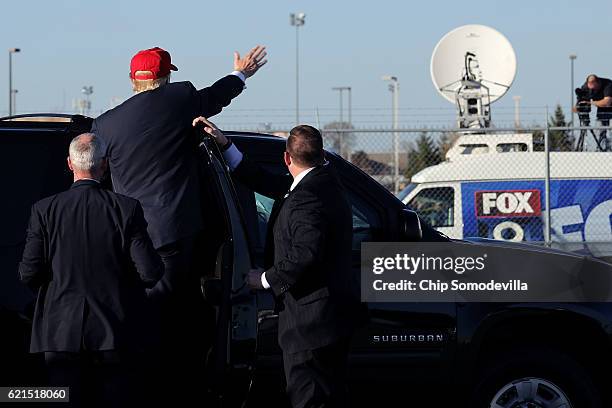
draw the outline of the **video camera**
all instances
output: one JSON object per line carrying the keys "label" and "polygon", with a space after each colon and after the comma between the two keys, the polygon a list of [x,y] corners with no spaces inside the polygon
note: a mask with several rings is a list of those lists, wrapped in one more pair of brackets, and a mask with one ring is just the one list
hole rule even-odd
{"label": "video camera", "polygon": [[576,107],[579,119],[584,125],[588,126],[590,120],[589,115],[591,111],[591,106],[590,102],[591,96],[590,90],[585,89],[581,88],[576,88],[575,93],[577,98],[577,102]]}
{"label": "video camera", "polygon": [[[575,93],[577,97],[576,109],[581,127],[586,127],[590,126],[590,118],[592,94],[590,90],[582,88],[576,88]],[[609,142],[607,138],[607,130],[602,128],[599,132],[599,136],[596,135],[592,128],[589,132],[592,134],[599,151],[610,151]],[[585,137],[587,133],[586,129],[580,129],[580,135],[577,141],[576,148],[577,151],[582,151],[584,148]],[[601,112],[599,108],[597,110],[597,116],[598,120],[602,120],[606,114]],[[601,123],[607,127],[607,122],[602,121]]]}

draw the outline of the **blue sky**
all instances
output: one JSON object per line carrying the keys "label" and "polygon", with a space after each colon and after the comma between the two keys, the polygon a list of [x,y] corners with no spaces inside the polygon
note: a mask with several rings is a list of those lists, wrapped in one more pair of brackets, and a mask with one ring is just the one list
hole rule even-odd
{"label": "blue sky", "polygon": [[[93,85],[93,115],[107,109],[113,97],[124,99],[131,95],[128,75],[130,58],[137,50],[157,46],[169,49],[179,70],[172,80],[189,80],[201,88],[232,70],[232,50],[245,51],[259,43],[269,46],[269,64],[248,82],[248,89],[216,120],[223,125],[238,127],[267,122],[276,126],[289,125],[293,119],[295,78],[295,29],[289,25],[289,12],[300,11],[306,12],[306,23],[300,32],[301,64],[301,104],[304,121],[313,121],[315,109],[319,108],[322,125],[338,116],[338,94],[330,89],[334,86],[351,86],[353,90],[353,117],[357,125],[382,125],[388,124],[391,98],[386,85],[380,78],[383,74],[396,74],[401,84],[402,123],[439,125],[453,122],[453,107],[436,93],[429,76],[429,62],[433,48],[445,33],[458,26],[472,23],[489,25],[503,33],[512,43],[517,54],[518,72],[513,87],[505,97],[494,105],[493,114],[510,116],[514,95],[521,95],[525,117],[535,121],[545,105],[569,104],[570,92],[568,55],[576,52],[576,86],[590,71],[612,78],[612,54],[610,50],[612,2],[608,1],[438,1],[417,2],[380,0],[374,2],[298,0],[232,1],[219,2],[203,1],[22,1],[4,2],[0,32],[1,48],[21,47],[22,53],[14,57],[14,85],[18,90],[17,109],[19,113],[39,111],[72,111],[72,100],[79,97],[82,85]],[[0,114],[8,110],[7,54],[4,50],[4,63],[0,63]],[[430,108],[422,115],[414,108]]]}

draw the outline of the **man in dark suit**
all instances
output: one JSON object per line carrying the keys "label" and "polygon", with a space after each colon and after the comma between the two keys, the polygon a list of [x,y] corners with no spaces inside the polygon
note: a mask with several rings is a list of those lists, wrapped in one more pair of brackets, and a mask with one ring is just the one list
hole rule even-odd
{"label": "man in dark suit", "polygon": [[[243,91],[246,79],[256,73],[259,68],[265,64],[265,48],[257,46],[242,59],[236,52],[234,62],[234,72],[219,80],[209,87],[198,90],[189,82],[170,83],[170,72],[178,69],[171,62],[170,54],[158,47],[138,52],[131,60],[130,75],[135,95],[120,105],[96,118],[91,129],[107,146],[113,189],[117,192],[139,200],[143,207],[148,224],[148,231],[166,266],[165,276],[150,293],[154,297],[167,297],[178,291],[180,297],[186,284],[193,284],[193,279],[188,279],[186,270],[193,247],[194,236],[203,228],[198,173],[196,142],[191,125],[193,118],[200,115],[214,115],[218,113]],[[191,290],[198,290],[198,281]]]}
{"label": "man in dark suit", "polygon": [[200,291],[200,272],[192,268],[196,238],[204,228],[198,163],[197,140],[191,125],[193,118],[199,115],[216,115],[244,90],[246,78],[253,76],[266,62],[265,47],[257,46],[242,58],[236,52],[234,56],[234,72],[219,80],[209,87],[198,90],[189,82],[170,83],[170,72],[177,69],[171,62],[170,54],[159,47],[141,51],[131,59],[130,74],[135,95],[119,106],[96,118],[91,129],[107,144],[113,187],[115,191],[139,200],[143,207],[151,238],[165,265],[165,273],[161,280],[149,293],[158,310],[160,339],[156,360],[181,375],[186,371],[182,366],[199,364],[204,357],[204,331],[206,311]]}
{"label": "man in dark suit", "polygon": [[283,354],[287,391],[294,407],[334,407],[346,405],[346,369],[350,337],[358,319],[358,293],[352,284],[355,280],[351,273],[352,223],[351,210],[341,185],[331,166],[325,162],[321,133],[311,126],[303,125],[293,128],[288,138],[284,160],[292,177],[276,176],[268,173],[240,153],[213,124],[202,117],[193,122],[202,122],[205,126],[204,130],[215,138],[236,178],[258,192],[276,199],[268,224],[269,239],[266,243],[265,270],[254,270],[249,273],[248,282],[253,289],[271,289],[284,305],[279,315],[279,341]]}
{"label": "man in dark suit", "polygon": [[49,368],[51,385],[70,387],[70,400],[76,406],[91,406],[96,397],[87,402],[82,399],[83,369],[89,367],[97,378],[90,378],[91,385],[104,387],[103,400],[110,406],[124,406],[128,389],[134,385],[127,379],[126,359],[141,346],[146,337],[140,325],[145,315],[146,288],[152,288],[163,275],[163,264],[155,251],[148,235],[142,209],[138,201],[101,188],[99,181],[107,167],[103,143],[92,134],[81,134],[70,143],[68,165],[74,174],[74,183],[68,191],[43,199],[33,205],[24,252],[19,268],[20,280],[39,291],[33,321],[30,352],[34,353],[43,352]]}

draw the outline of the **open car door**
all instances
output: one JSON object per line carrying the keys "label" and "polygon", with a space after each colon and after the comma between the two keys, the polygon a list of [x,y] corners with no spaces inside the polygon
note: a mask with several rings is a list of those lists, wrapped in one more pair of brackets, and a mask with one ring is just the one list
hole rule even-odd
{"label": "open car door", "polygon": [[246,399],[250,388],[255,360],[257,333],[257,313],[256,296],[246,285],[246,277],[252,265],[244,220],[237,195],[229,171],[217,146],[207,135],[200,144],[200,153],[208,174],[204,182],[215,183],[219,207],[223,209],[222,214],[208,214],[209,217],[225,217],[225,235],[217,255],[215,275],[203,280],[203,293],[208,302],[214,305],[216,310],[216,324],[212,351],[208,363],[209,381],[220,406],[240,406]]}

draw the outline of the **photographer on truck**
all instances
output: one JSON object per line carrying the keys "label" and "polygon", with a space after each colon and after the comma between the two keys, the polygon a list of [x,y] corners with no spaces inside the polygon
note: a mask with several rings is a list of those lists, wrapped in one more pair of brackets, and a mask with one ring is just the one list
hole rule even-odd
{"label": "photographer on truck", "polygon": [[[587,75],[586,81],[581,87],[576,89],[577,103],[573,110],[578,114],[581,126],[589,126],[589,115],[592,105],[597,107],[596,115],[600,126],[609,126],[612,115],[612,80],[605,78],[601,78],[594,74]],[[609,142],[607,138],[607,129],[602,129],[599,133],[599,139],[597,143],[600,150],[605,151],[610,151]]]}

